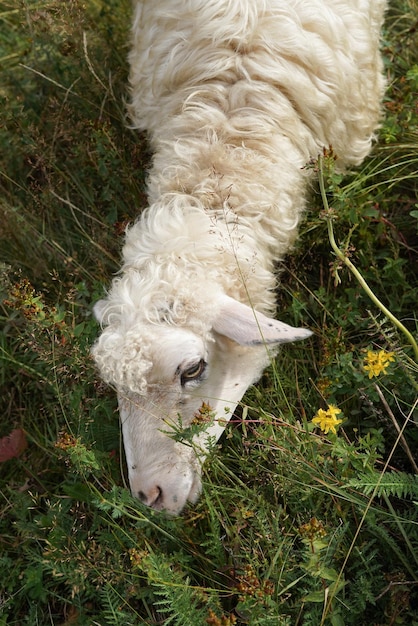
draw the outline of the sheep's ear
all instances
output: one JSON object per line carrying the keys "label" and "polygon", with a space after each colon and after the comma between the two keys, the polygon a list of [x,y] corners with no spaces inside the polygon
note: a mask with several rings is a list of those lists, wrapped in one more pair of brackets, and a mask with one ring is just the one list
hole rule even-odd
{"label": "sheep's ear", "polygon": [[220,334],[225,336],[239,344],[247,346],[265,344],[280,344],[305,339],[312,335],[311,330],[300,328],[295,328],[277,320],[269,318],[261,313],[255,311],[250,307],[235,300],[227,296],[223,296],[219,313],[213,325],[213,330]]}

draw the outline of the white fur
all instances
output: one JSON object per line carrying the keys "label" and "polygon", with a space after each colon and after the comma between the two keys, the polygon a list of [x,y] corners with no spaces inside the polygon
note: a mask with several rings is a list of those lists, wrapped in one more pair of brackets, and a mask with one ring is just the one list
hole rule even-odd
{"label": "white fur", "polygon": [[[204,458],[209,434],[215,441],[247,388],[258,378],[269,360],[267,345],[304,338],[311,333],[273,321],[275,288],[274,263],[291,248],[305,201],[305,191],[310,173],[303,165],[331,144],[342,167],[359,164],[370,150],[379,115],[384,84],[379,49],[379,36],[386,0],[145,0],[135,3],[130,59],[131,115],[135,128],[148,131],[154,156],[148,182],[149,206],[127,233],[123,253],[123,266],[106,299],[97,303],[94,310],[104,329],[92,351],[103,378],[117,388],[131,490],[147,504],[176,514],[188,500],[195,501],[200,489],[200,462]],[[204,401],[216,412],[217,418],[196,441],[197,451],[166,434],[181,414],[182,424],[188,426]],[[183,374],[203,360],[208,364],[201,379],[186,380]]]}

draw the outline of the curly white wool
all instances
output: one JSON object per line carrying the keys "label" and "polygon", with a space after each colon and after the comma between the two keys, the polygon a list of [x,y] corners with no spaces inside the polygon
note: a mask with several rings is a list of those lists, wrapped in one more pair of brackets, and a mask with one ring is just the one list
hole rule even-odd
{"label": "curly white wool", "polygon": [[[180,325],[188,324],[185,303],[191,304],[190,316],[196,316],[195,298],[203,304],[207,298],[195,294],[199,286],[213,282],[226,293],[270,314],[273,309],[273,262],[283,257],[293,242],[304,203],[307,173],[301,168],[325,146],[332,145],[342,165],[359,164],[369,151],[379,117],[383,83],[378,45],[384,0],[323,0],[295,1],[268,0],[253,2],[245,0],[160,0],[159,2],[137,2],[130,59],[132,103],[129,110],[136,128],[148,130],[155,153],[148,183],[151,206],[128,232],[124,249],[124,275],[114,281],[102,322],[120,319],[122,329],[130,329],[140,310],[142,318],[153,323],[169,316]],[[121,343],[131,342],[131,329],[122,342],[119,334],[102,338],[103,358],[96,348],[96,358],[105,380],[133,388],[132,378],[139,382],[149,369],[144,338],[140,342],[144,359],[128,377],[133,362],[130,349],[124,354]],[[194,297],[187,297],[184,276]]]}

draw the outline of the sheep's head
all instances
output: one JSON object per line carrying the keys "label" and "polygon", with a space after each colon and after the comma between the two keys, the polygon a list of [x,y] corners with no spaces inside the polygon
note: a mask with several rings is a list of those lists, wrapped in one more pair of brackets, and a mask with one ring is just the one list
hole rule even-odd
{"label": "sheep's head", "polygon": [[[179,513],[188,501],[194,502],[200,493],[200,469],[209,445],[219,438],[235,408],[250,384],[257,379],[268,362],[268,347],[291,341],[307,338],[312,333],[308,330],[297,329],[263,315],[223,294],[210,315],[203,332],[167,323],[155,324],[143,320],[127,323],[122,314],[110,315],[105,301],[100,301],[95,308],[96,317],[104,326],[103,332],[93,348],[92,352],[104,380],[114,385],[117,391],[129,480],[132,493],[149,506],[175,514]],[[180,424],[183,429],[189,426],[197,418],[201,422],[208,418],[208,425],[190,442],[182,442],[173,437]]]}

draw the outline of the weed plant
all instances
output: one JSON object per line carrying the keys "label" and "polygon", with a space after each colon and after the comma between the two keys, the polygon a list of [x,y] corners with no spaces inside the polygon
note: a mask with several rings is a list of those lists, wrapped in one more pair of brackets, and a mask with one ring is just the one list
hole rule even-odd
{"label": "weed plant", "polygon": [[[374,294],[414,338],[417,294],[418,44],[416,0],[394,0],[388,13],[383,45],[388,86],[378,146],[362,168],[343,177],[334,171],[331,150],[314,166],[323,177],[323,198],[315,185],[298,244],[283,268],[278,296],[280,317],[290,323],[308,325],[316,332],[312,341],[285,347],[256,387],[250,389],[242,403],[242,416],[234,418],[204,468],[202,499],[175,519],[148,510],[130,496],[126,484],[115,396],[97,377],[88,351],[98,331],[90,310],[117,267],[124,227],[145,207],[144,181],[148,158],[146,140],[128,129],[125,113],[130,0],[0,0],[1,123],[0,128],[0,322],[0,625],[95,625],[264,626],[418,626],[418,465],[417,366],[413,343],[371,299],[345,264],[347,258],[358,269]],[[328,235],[330,219],[341,259],[332,250]]]}

